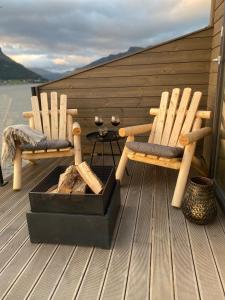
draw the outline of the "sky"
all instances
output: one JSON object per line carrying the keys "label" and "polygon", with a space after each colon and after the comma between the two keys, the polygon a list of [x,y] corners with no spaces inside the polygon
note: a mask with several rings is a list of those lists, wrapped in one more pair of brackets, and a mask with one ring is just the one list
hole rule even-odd
{"label": "sky", "polygon": [[0,0],[0,46],[5,54],[28,67],[37,67],[56,72],[61,72],[83,66],[101,57],[125,51],[132,46],[146,47],[207,26],[209,22],[211,0],[86,0]]}

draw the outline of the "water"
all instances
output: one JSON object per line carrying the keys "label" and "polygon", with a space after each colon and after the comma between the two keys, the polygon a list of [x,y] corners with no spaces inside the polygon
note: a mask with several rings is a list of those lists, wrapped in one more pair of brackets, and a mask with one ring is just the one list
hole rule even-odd
{"label": "water", "polygon": [[[35,86],[32,84],[25,84],[23,85],[10,85],[0,86],[0,151],[1,153],[2,139],[2,133],[5,127],[15,124],[27,124],[26,118],[25,120],[21,114],[25,111],[31,111],[31,86]],[[12,167],[10,163],[3,170],[3,175],[8,176],[12,171]]]}

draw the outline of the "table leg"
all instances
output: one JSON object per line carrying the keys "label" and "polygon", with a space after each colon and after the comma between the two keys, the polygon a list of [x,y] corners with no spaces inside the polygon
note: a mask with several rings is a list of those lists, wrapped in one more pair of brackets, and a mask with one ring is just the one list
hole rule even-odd
{"label": "table leg", "polygon": [[5,185],[9,182],[5,181],[4,181],[2,172],[1,165],[0,166],[0,187]]}
{"label": "table leg", "polygon": [[115,166],[115,161],[113,149],[111,140],[110,143],[111,151],[113,160],[114,168]]}
{"label": "table leg", "polygon": [[102,161],[104,167],[104,142],[102,142]]}
{"label": "table leg", "polygon": [[92,151],[91,158],[90,167],[92,165],[93,157],[96,145],[96,142],[94,142],[93,148]]}
{"label": "table leg", "polygon": [[[118,140],[116,140],[119,151],[120,155],[122,155],[122,153]],[[125,170],[127,175],[129,176],[128,170],[126,166]]]}

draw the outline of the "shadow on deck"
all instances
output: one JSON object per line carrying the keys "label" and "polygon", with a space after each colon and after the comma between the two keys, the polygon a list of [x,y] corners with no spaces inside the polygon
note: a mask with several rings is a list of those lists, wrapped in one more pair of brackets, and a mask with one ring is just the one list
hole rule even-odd
{"label": "shadow on deck", "polygon": [[27,166],[23,172],[24,189],[19,192],[13,192],[11,182],[6,186],[0,189],[0,299],[33,299],[37,300],[54,299],[64,300],[77,299],[110,299],[114,300],[127,299],[141,300],[148,299],[193,299],[224,299],[225,279],[225,261],[224,257],[225,241],[225,218],[221,211],[215,222],[207,226],[198,226],[185,221],[181,211],[170,206],[170,200],[172,196],[176,178],[176,172],[160,168],[133,163],[129,166],[130,176],[125,178],[121,190],[122,204],[114,234],[111,250],[107,250],[89,247],[36,244],[30,244],[26,222],[26,213],[29,209],[28,196],[28,191],[58,164],[64,160],[50,161],[48,163],[41,161],[37,166]]}

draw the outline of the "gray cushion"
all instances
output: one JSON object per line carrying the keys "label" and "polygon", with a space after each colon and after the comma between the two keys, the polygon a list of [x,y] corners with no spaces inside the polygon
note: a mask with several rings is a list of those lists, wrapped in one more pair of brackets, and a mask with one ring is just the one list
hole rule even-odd
{"label": "gray cushion", "polygon": [[20,146],[21,150],[26,151],[42,150],[55,149],[61,149],[65,148],[70,147],[72,146],[70,142],[71,141],[65,140],[46,140],[38,142],[35,146],[31,144],[23,144]]}
{"label": "gray cushion", "polygon": [[127,148],[135,152],[144,153],[149,155],[153,155],[168,158],[175,158],[182,157],[183,153],[183,149],[178,147],[173,147],[155,144],[139,142],[127,142],[126,144]]}

